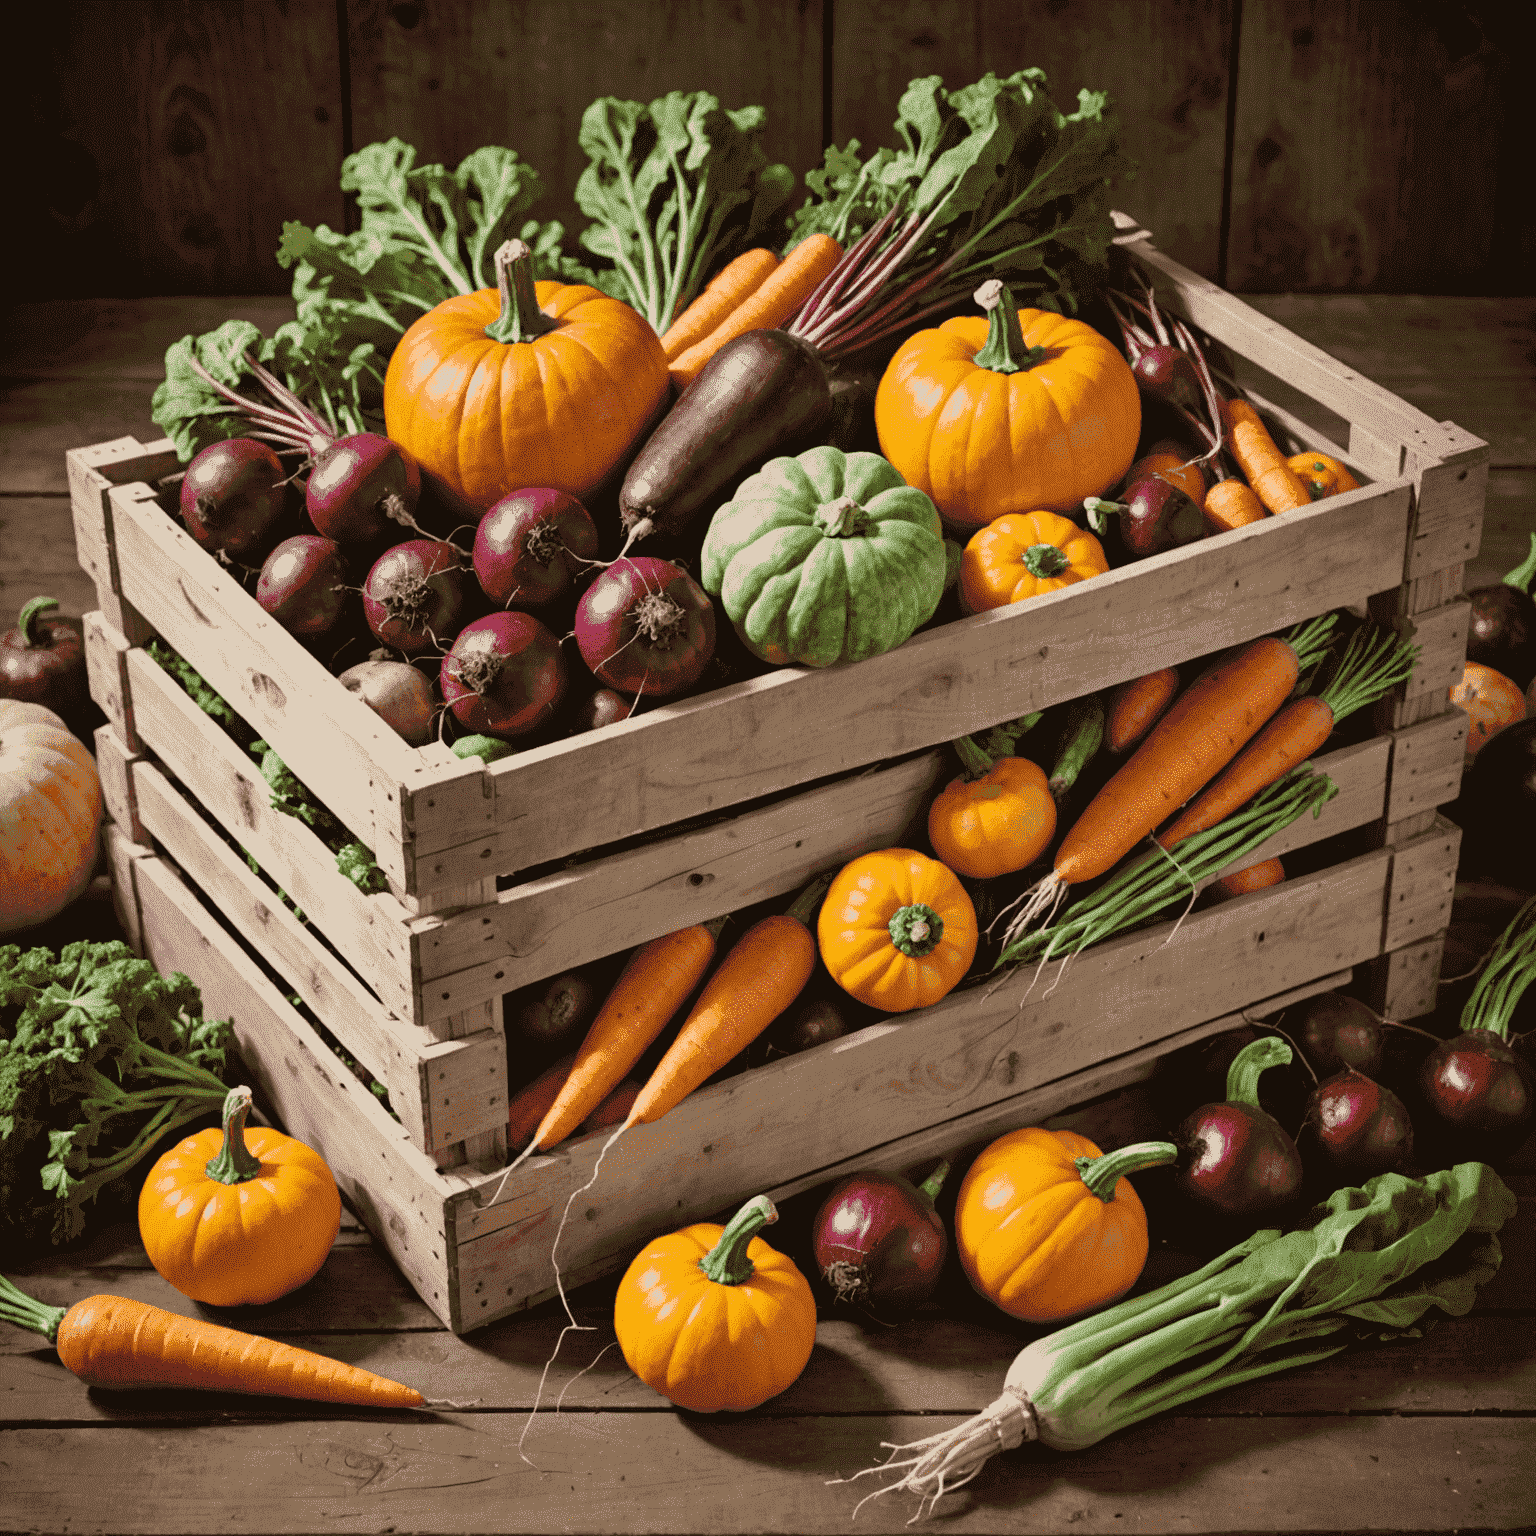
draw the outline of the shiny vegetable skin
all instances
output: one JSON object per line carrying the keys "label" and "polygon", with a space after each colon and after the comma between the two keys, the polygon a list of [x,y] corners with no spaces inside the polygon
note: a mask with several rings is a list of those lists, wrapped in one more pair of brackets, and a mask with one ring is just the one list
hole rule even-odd
{"label": "shiny vegetable skin", "polygon": [[657,532],[680,535],[691,519],[767,458],[805,447],[831,416],[831,396],[826,371],[815,349],[780,330],[756,330],[733,339],[716,352],[645,443],[626,474],[619,496],[623,525],[632,540]]}

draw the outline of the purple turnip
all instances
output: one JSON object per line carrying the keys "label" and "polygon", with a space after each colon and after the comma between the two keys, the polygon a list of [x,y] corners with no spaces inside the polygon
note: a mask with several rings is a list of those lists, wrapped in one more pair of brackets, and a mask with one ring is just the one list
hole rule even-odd
{"label": "purple turnip", "polygon": [[835,1183],[813,1222],[813,1243],[816,1262],[836,1301],[859,1305],[884,1321],[907,1315],[923,1304],[936,1289],[948,1250],[947,1232],[933,1205],[950,1165],[944,1160],[920,1187],[899,1175],[873,1171],[858,1172]]}
{"label": "purple turnip", "polygon": [[1175,346],[1155,344],[1142,349],[1131,368],[1141,391],[1153,399],[1193,413],[1201,410],[1204,400],[1201,383],[1194,365],[1189,356]]}
{"label": "purple turnip", "polygon": [[513,492],[493,505],[479,523],[473,547],[473,567],[482,590],[495,604],[529,608],[545,605],[569,590],[583,569],[595,564],[599,548],[598,534],[590,514],[580,501],[559,489],[532,487]]}
{"label": "purple turnip", "polygon": [[1175,1178],[1176,1186],[1193,1201],[1229,1215],[1248,1216],[1286,1205],[1301,1189],[1303,1172],[1296,1144],[1280,1123],[1258,1106],[1258,1076],[1269,1067],[1289,1064],[1293,1056],[1288,1045],[1276,1037],[1264,1036],[1242,1048],[1228,1071],[1226,1101],[1204,1105],[1187,1116],[1172,1136],[1182,1153]]}
{"label": "purple turnip", "polygon": [[1334,1171],[1357,1183],[1384,1172],[1401,1170],[1411,1157],[1414,1133],[1406,1107],[1397,1095],[1353,1067],[1347,1067],[1318,1085],[1308,1100],[1305,1118],[1325,1159]]}
{"label": "purple turnip", "polygon": [[419,539],[395,544],[373,564],[363,584],[363,608],[369,628],[379,641],[411,657],[449,645],[462,626],[466,600],[466,576],[459,550],[441,540]]}
{"label": "purple turnip", "polygon": [[652,698],[675,696],[695,684],[715,650],[715,614],[709,597],[692,577],[676,565],[655,557],[632,555],[606,568],[588,587],[576,609],[576,637],[583,659],[599,680],[620,691]]}
{"label": "purple turnip", "polygon": [[540,622],[522,611],[506,610],[476,620],[462,629],[440,667],[440,689],[454,718],[468,731],[509,739],[535,731],[547,723],[558,709],[567,688],[567,672],[558,639]]}
{"label": "purple turnip", "polygon": [[1144,477],[1123,492],[1124,501],[1114,501],[1089,496],[1083,503],[1090,527],[1102,537],[1110,531],[1110,518],[1115,518],[1117,537],[1126,555],[1133,559],[1145,558],[1204,538],[1207,533],[1203,510],[1179,487],[1155,474]]}
{"label": "purple turnip", "polygon": [[283,627],[298,638],[312,640],[329,632],[341,615],[346,598],[346,570],[340,546],[333,540],[315,535],[300,534],[284,540],[271,551],[261,567],[256,590],[257,603]]}
{"label": "purple turnip", "polygon": [[287,473],[273,448],[252,438],[234,438],[209,445],[192,460],[181,482],[179,507],[182,520],[193,539],[207,552],[236,563],[258,568],[281,536],[287,504]]}
{"label": "purple turnip", "polygon": [[408,663],[392,659],[382,649],[365,661],[347,669],[339,676],[342,685],[355,694],[412,746],[422,746],[431,740],[436,706],[429,680]]}

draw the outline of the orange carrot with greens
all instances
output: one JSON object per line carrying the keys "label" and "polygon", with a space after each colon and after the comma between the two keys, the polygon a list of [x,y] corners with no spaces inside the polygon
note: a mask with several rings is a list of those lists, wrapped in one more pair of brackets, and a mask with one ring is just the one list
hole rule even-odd
{"label": "orange carrot with greens", "polygon": [[1225,401],[1223,408],[1228,428],[1230,452],[1258,498],[1269,512],[1277,514],[1311,506],[1312,498],[1252,406],[1243,399]]}
{"label": "orange carrot with greens", "polygon": [[651,941],[635,951],[579,1046],[568,1077],[533,1135],[528,1150],[547,1150],[572,1134],[607,1098],[685,1003],[709,968],[724,918],[705,925],[694,925]]}
{"label": "orange carrot with greens", "polygon": [[1169,666],[1129,681],[1116,688],[1110,696],[1106,719],[1104,746],[1111,754],[1122,755],[1140,742],[1173,700],[1179,685],[1179,673]]}
{"label": "orange carrot with greens", "polygon": [[678,390],[691,383],[707,362],[727,342],[750,331],[781,328],[831,272],[843,253],[839,243],[819,231],[795,246],[773,272],[708,335],[671,360],[669,371]]}
{"label": "orange carrot with greens", "polygon": [[1205,495],[1203,507],[1207,528],[1213,533],[1221,533],[1264,520],[1269,514],[1252,488],[1240,478],[1230,477],[1217,482]]}
{"label": "orange carrot with greens", "polygon": [[754,248],[739,255],[718,273],[661,337],[664,353],[670,363],[690,347],[703,340],[767,280],[779,265],[779,258],[767,248]]}
{"label": "orange carrot with greens", "polygon": [[631,1110],[623,1128],[659,1119],[757,1038],[796,1000],[813,973],[817,952],[811,924],[832,878],[826,875],[809,884],[787,912],[766,917],[745,932],[711,976],[669,1050],[653,1072]]}
{"label": "orange carrot with greens", "polygon": [[1213,882],[1211,889],[1214,900],[1220,901],[1277,885],[1287,878],[1280,857],[1274,857],[1251,865],[1232,874],[1223,876]]}
{"label": "orange carrot with greens", "polygon": [[1004,937],[1009,945],[1033,919],[1061,903],[1067,887],[1100,877],[1225,767],[1290,696],[1303,670],[1323,653],[1334,618],[1329,615],[1301,627],[1284,640],[1267,637],[1250,643],[1229,660],[1195,681],[1179,696],[1124,765],[1089,804],[1059,846],[1051,873],[1025,893]]}
{"label": "orange carrot with greens", "polygon": [[1331,679],[1320,693],[1295,700],[1274,716],[1222,773],[1156,837],[1163,848],[1172,848],[1186,836],[1209,829],[1322,747],[1341,719],[1374,702],[1411,675],[1419,650],[1393,633],[1360,628],[1352,639]]}
{"label": "orange carrot with greens", "polygon": [[192,1388],[388,1408],[417,1407],[425,1402],[421,1392],[360,1368],[289,1345],[118,1296],[92,1295],[67,1308],[48,1307],[28,1296],[0,1276],[0,1318],[43,1335],[56,1346],[61,1362],[88,1386],[118,1389]]}

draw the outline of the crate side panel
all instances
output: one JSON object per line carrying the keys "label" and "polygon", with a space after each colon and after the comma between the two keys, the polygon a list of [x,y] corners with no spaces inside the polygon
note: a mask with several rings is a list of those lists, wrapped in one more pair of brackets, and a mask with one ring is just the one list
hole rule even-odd
{"label": "crate side panel", "polygon": [[130,677],[127,669],[128,641],[105,613],[93,610],[83,616],[82,627],[85,646],[88,685],[92,699],[108,718],[119,740],[130,753],[140,753],[143,749],[134,714]]}
{"label": "crate side panel", "polygon": [[1381,948],[1384,952],[1397,951],[1441,932],[1448,926],[1454,893],[1461,829],[1444,817],[1437,817],[1433,828],[1392,848],[1392,862],[1386,927]]}
{"label": "crate side panel", "polygon": [[208,1016],[233,1018],[240,1052],[263,1103],[271,1107],[289,1133],[322,1153],[341,1190],[434,1313],[449,1321],[449,1251],[445,1197],[453,1192],[372,1095],[354,1079],[230,937],[213,922],[164,860],[151,858],[135,861],[147,956],[161,971],[182,970],[200,986]]}
{"label": "crate side panel", "polygon": [[1391,734],[1392,750],[1391,780],[1385,816],[1389,826],[1453,801],[1460,791],[1469,721],[1462,709],[1453,710]]}
{"label": "crate side panel", "polygon": [[[725,1081],[686,1100],[656,1125],[633,1127],[608,1148],[598,1178],[581,1199],[585,1218],[568,1223],[560,1242],[561,1263],[573,1271],[636,1247],[663,1222],[720,1209],[741,1194],[832,1165],[882,1143],[1180,1034],[1201,1021],[1369,959],[1379,952],[1389,854],[1378,852],[1337,867],[1099,947],[1060,967],[1021,968],[995,986],[974,988],[905,1020],[873,1025],[850,1038]],[[495,1204],[480,1210],[472,1196],[458,1202],[453,1217],[460,1293],[482,1282],[507,1295],[532,1296],[548,1287],[551,1242],[566,1201],[589,1180],[606,1137],[600,1134],[511,1172]]]}
{"label": "crate side panel", "polygon": [[581,835],[589,846],[885,758],[899,756],[1291,624],[1399,583],[1409,508],[1407,486],[1353,494],[1347,504],[1317,506],[1128,566],[1063,591],[917,635],[897,650],[848,668],[788,669],[552,747],[535,749],[490,767],[502,836],[498,867],[509,871],[570,853],[577,831],[547,813],[551,804],[582,804]]}

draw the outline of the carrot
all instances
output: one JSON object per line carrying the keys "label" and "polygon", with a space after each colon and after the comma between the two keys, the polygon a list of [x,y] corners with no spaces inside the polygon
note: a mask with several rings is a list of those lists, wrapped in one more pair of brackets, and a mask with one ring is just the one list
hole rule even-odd
{"label": "carrot", "polygon": [[139,1301],[112,1295],[92,1295],[67,1308],[48,1307],[27,1296],[0,1276],[0,1317],[45,1335],[56,1346],[62,1363],[89,1386],[119,1389],[186,1388],[255,1394],[375,1407],[416,1407],[426,1402],[419,1391],[356,1367],[280,1342],[230,1329],[198,1318],[185,1317]]}
{"label": "carrot", "polygon": [[1258,414],[1248,402],[1235,399],[1223,402],[1231,452],[1256,495],[1268,511],[1277,514],[1310,506],[1313,499],[1274,441]]}
{"label": "carrot", "polygon": [[655,939],[637,949],[588,1030],[565,1082],[534,1133],[529,1150],[546,1150],[572,1134],[606,1099],[689,998],[714,956],[722,919],[708,925],[695,925]]}
{"label": "carrot", "polygon": [[1217,482],[1205,495],[1203,506],[1207,527],[1213,533],[1221,533],[1261,521],[1269,515],[1259,498],[1248,484],[1239,478],[1230,477]]}
{"label": "carrot", "polygon": [[1286,874],[1280,858],[1274,857],[1248,866],[1232,874],[1224,876],[1215,881],[1211,887],[1213,900],[1220,901],[1277,885],[1285,880]]}
{"label": "carrot", "polygon": [[575,1052],[566,1052],[542,1073],[511,1096],[509,1103],[508,1139],[511,1146],[520,1148],[530,1140],[562,1089],[575,1059]]}
{"label": "carrot", "polygon": [[1174,698],[1179,686],[1178,670],[1169,666],[1122,684],[1111,693],[1107,714],[1104,744],[1106,750],[1117,755],[1127,752],[1145,736]]}
{"label": "carrot", "polygon": [[1163,848],[1171,848],[1188,835],[1211,828],[1324,745],[1339,721],[1380,697],[1411,674],[1418,650],[1397,636],[1363,627],[1353,637],[1328,685],[1318,694],[1294,700],[1271,719],[1216,780],[1155,839]]}
{"label": "carrot", "polygon": [[817,950],[810,923],[830,883],[830,876],[819,878],[806,888],[787,912],[765,918],[746,931],[712,975],[668,1051],[654,1071],[630,1111],[623,1128],[659,1119],[758,1037],[794,1002],[813,974]]}
{"label": "carrot", "polygon": [[741,254],[718,273],[661,337],[664,353],[669,362],[706,337],[737,307],[759,288],[779,265],[779,258],[767,248],[754,248]]}
{"label": "carrot", "polygon": [[765,281],[736,306],[714,330],[671,360],[669,371],[679,391],[692,381],[707,362],[727,341],[753,330],[778,328],[785,324],[830,273],[843,254],[839,243],[819,231],[795,246]]}
{"label": "carrot", "polygon": [[580,1130],[583,1135],[622,1124],[628,1115],[643,1086],[640,1082],[633,1079],[626,1079],[593,1111],[581,1125]]}

